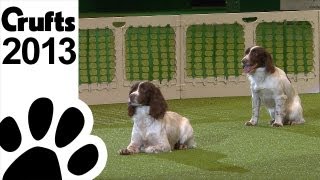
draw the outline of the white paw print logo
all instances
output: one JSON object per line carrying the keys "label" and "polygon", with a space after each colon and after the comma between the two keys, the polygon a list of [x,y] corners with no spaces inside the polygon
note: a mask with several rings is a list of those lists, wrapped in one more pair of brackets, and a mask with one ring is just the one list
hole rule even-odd
{"label": "white paw print logo", "polygon": [[[54,106],[51,100],[47,98],[39,98],[31,104],[28,115],[29,134],[22,134],[14,118],[9,116],[3,119],[0,123],[0,148],[1,157],[9,157],[6,162],[2,163],[1,173],[3,180],[28,179],[52,179],[56,180],[63,179],[92,179],[98,175],[103,169],[107,160],[107,150],[102,140],[95,136],[90,135],[93,123],[92,114],[84,114],[76,107],[68,107],[59,117],[61,118],[55,118]],[[91,112],[83,102],[76,104],[86,112]],[[32,134],[32,143],[23,143],[25,137],[30,137]],[[20,150],[23,145],[24,150]]]}

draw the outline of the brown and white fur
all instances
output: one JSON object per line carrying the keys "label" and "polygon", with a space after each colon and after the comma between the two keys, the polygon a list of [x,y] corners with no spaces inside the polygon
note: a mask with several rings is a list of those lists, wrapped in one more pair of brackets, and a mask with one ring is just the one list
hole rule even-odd
{"label": "brown and white fur", "polygon": [[245,125],[250,126],[257,125],[259,117],[260,104],[263,103],[266,107],[269,112],[271,119],[270,123],[272,126],[279,127],[283,126],[285,124],[300,124],[305,122],[303,115],[303,110],[301,104],[300,99],[287,76],[284,71],[274,66],[272,57],[264,48],[257,46],[249,48],[245,51],[245,55],[242,60],[244,72],[248,74],[248,79],[250,80],[252,97],[252,115],[251,120],[245,123]]}
{"label": "brown and white fur", "polygon": [[174,112],[167,111],[167,104],[159,88],[158,88],[153,84],[149,82],[141,82],[133,85],[130,90],[128,104],[128,115],[133,119],[133,126],[130,144],[126,148],[119,151],[120,155],[127,155],[141,152],[150,153],[168,152],[174,149],[183,149],[195,147],[194,135],[193,134],[193,129],[188,119]]}

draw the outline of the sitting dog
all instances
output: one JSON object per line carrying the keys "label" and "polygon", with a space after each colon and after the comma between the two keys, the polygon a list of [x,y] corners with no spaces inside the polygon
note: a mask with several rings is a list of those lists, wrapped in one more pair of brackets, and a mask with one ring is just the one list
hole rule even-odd
{"label": "sitting dog", "polygon": [[264,48],[257,46],[249,48],[245,51],[245,55],[242,60],[243,66],[243,71],[246,73],[251,84],[252,102],[252,115],[251,120],[245,123],[245,125],[250,126],[257,125],[259,117],[260,104],[263,103],[266,107],[272,119],[271,119],[270,123],[272,126],[279,127],[283,126],[285,124],[300,124],[305,122],[303,115],[303,110],[301,104],[300,99],[298,95],[294,89],[290,81],[284,71],[274,66],[272,57]]}
{"label": "sitting dog", "polygon": [[120,155],[127,155],[141,152],[150,153],[168,152],[174,149],[183,149],[196,147],[193,134],[193,129],[188,119],[174,112],[167,111],[167,104],[159,88],[155,87],[155,85],[149,82],[140,82],[142,83],[137,83],[132,86],[129,94],[128,107],[128,114],[133,120],[133,126],[130,144],[126,148],[119,151]]}

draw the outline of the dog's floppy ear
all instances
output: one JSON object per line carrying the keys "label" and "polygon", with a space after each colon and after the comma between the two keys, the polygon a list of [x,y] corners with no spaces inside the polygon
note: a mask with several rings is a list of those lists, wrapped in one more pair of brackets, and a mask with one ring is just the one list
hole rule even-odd
{"label": "dog's floppy ear", "polygon": [[167,110],[167,104],[159,88],[158,88],[154,86],[153,87],[150,99],[150,110],[149,112],[152,117],[156,119],[160,119],[164,117],[165,113]]}
{"label": "dog's floppy ear", "polygon": [[271,54],[266,51],[264,53],[264,57],[265,67],[267,72],[272,74],[273,73],[275,72],[275,67],[273,63],[273,58],[272,60]]}
{"label": "dog's floppy ear", "polygon": [[128,108],[128,116],[132,117],[135,113],[135,111],[136,107],[129,105]]}

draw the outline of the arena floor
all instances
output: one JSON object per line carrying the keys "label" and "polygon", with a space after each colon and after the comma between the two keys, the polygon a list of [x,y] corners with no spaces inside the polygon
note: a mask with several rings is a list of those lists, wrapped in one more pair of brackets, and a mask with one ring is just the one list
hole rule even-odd
{"label": "arena floor", "polygon": [[120,156],[116,151],[127,146],[130,140],[132,122],[127,115],[126,104],[119,104],[90,106],[93,112],[95,122],[93,133],[103,139],[107,146],[108,152],[108,159],[107,166],[97,179],[320,179],[320,170],[319,166],[320,158],[320,94],[302,94],[301,97],[306,123],[302,125],[290,126],[279,128],[270,127],[269,123],[270,119],[265,109],[261,109],[261,117],[257,127],[247,127],[243,125],[251,117],[251,97],[234,97],[174,100],[168,101],[169,109],[177,112],[189,118],[194,129],[197,145],[197,149],[187,150],[180,150],[167,153],[149,155],[144,153],[130,156]]}

